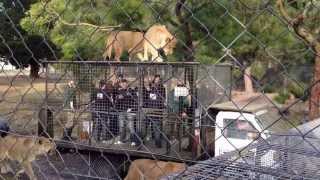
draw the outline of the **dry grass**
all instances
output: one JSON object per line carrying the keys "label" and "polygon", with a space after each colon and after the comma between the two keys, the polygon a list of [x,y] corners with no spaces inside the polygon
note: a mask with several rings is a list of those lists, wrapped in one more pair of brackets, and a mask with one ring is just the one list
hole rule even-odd
{"label": "dry grass", "polygon": [[[37,127],[38,118],[38,114],[39,110],[43,107],[45,100],[45,89],[46,91],[45,79],[41,78],[36,80],[32,80],[27,76],[23,76],[0,76],[0,115],[5,118],[9,120],[11,128],[15,131],[22,133],[32,134],[36,133]],[[61,101],[62,97],[57,92],[59,91],[54,91],[50,97],[51,100]],[[48,88],[50,89],[54,88],[53,86]]]}

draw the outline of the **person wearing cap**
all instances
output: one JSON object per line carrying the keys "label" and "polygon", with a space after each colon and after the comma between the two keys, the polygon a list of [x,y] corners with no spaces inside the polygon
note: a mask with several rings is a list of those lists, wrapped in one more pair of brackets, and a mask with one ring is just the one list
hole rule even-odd
{"label": "person wearing cap", "polygon": [[130,136],[128,141],[130,141],[132,146],[134,146],[138,143],[137,138],[136,132],[134,127],[135,113],[136,112],[137,112],[138,107],[137,96],[137,92],[134,90],[128,87],[128,83],[126,79],[122,79],[119,84],[119,88],[117,90],[115,95],[115,99],[116,109],[119,114],[119,129],[120,139],[115,143],[117,144],[121,144],[128,140],[126,130],[128,126]]}
{"label": "person wearing cap", "polygon": [[[160,110],[165,108],[166,92],[165,88],[161,81],[160,75],[155,75],[152,81],[149,86],[145,87],[145,91],[144,91],[146,95],[144,95],[145,103],[145,107],[147,108],[156,109]],[[151,124],[151,129],[153,138],[155,139],[155,143],[156,147],[161,148],[162,144],[161,140],[162,134],[162,116],[152,115],[146,118],[146,131],[148,128],[149,124]]]}
{"label": "person wearing cap", "polygon": [[73,139],[71,137],[74,126],[75,128],[76,118],[76,102],[77,104],[76,97],[76,93],[77,91],[75,83],[72,79],[68,83],[64,93],[64,100],[63,107],[67,112],[67,123],[66,123],[63,131],[63,135],[62,139],[65,140],[69,140]]}
{"label": "person wearing cap", "polygon": [[99,87],[97,91],[95,92],[91,98],[92,108],[94,116],[93,127],[93,135],[95,139],[97,142],[102,141],[108,140],[112,134],[110,124],[111,126],[111,120],[110,109],[111,109],[113,105],[112,88],[108,87],[107,83],[103,80],[102,79],[99,83]]}

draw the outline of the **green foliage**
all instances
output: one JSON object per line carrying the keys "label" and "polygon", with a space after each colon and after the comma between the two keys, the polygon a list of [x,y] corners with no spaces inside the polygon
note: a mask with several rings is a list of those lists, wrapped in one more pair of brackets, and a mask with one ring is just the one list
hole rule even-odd
{"label": "green foliage", "polygon": [[122,0],[114,2],[107,2],[99,0],[93,2],[84,0],[72,1],[54,0],[56,1],[51,1],[44,5],[42,2],[35,3],[28,12],[29,16],[25,17],[20,23],[23,28],[31,34],[48,35],[54,43],[61,47],[64,59],[73,59],[80,56],[83,59],[96,59],[101,58],[104,50],[104,45],[107,34],[107,32],[97,31],[93,26],[85,26],[75,25],[79,22],[82,22],[98,26],[113,26],[121,24],[123,29],[139,28],[143,29],[147,26],[146,22],[146,18],[152,16],[141,0],[129,0],[131,1]]}
{"label": "green foliage", "polygon": [[[148,1],[134,0],[105,1],[101,0],[92,1],[82,0],[73,1],[55,0],[45,4],[39,1],[33,4],[28,12],[28,16],[23,19],[20,24],[29,33],[43,35],[47,35],[56,44],[62,49],[64,59],[72,59],[80,55],[83,59],[100,59],[104,50],[104,45],[107,34],[107,32],[95,31],[95,28],[87,26],[68,26],[62,21],[71,23],[84,22],[96,25],[105,26],[112,26],[121,24],[123,29],[138,29],[145,30],[151,25],[155,23],[166,24],[177,36],[177,38],[183,41],[185,39],[183,26],[179,25],[174,12],[176,1],[169,2],[165,2],[153,0]],[[264,9],[261,9],[261,1],[255,0],[247,0],[243,3],[236,1],[231,1],[223,0],[218,2],[209,0],[199,1],[193,1],[189,0],[186,5],[192,13],[184,13],[191,25],[192,32],[192,36],[195,46],[195,57],[198,62],[215,64],[224,53],[223,49],[229,45],[232,50],[232,54],[241,62],[249,62],[257,60],[259,50],[264,50],[256,39],[258,39],[273,53],[274,50],[280,51],[293,48],[294,37],[289,35],[276,39],[274,38],[287,30],[278,19]],[[168,61],[179,61],[183,58],[182,51],[183,43],[180,42],[173,55],[168,57]],[[253,75],[261,77],[266,67],[256,63]],[[245,25],[247,24],[247,34],[239,22]],[[249,7],[253,10],[243,11]],[[232,42],[235,38],[239,38],[236,42]],[[238,23],[232,16],[237,17]],[[268,34],[274,34],[274,36],[268,36]],[[248,6],[244,8],[244,3]],[[279,42],[274,43],[275,39]]]}
{"label": "green foliage", "polygon": [[[169,29],[179,40],[173,55],[167,57],[166,61],[182,61],[184,56],[185,40],[184,28],[177,19],[175,12],[175,6],[178,1],[140,0],[121,0],[113,1],[97,0],[93,1],[83,0],[72,1],[58,0],[44,1],[34,0],[24,0],[25,12],[18,8],[12,8],[11,2],[6,0],[0,0],[9,15],[18,26],[18,30],[23,36],[27,35],[40,36],[51,42],[60,49],[64,60],[70,60],[79,57],[83,59],[101,59],[105,46],[105,42],[108,32],[98,30],[93,26],[76,25],[81,22],[99,26],[114,26],[121,25],[120,30],[128,30],[137,29],[144,30],[156,23],[166,24]],[[187,0],[183,14],[190,24],[194,48],[194,56],[196,60],[204,64],[214,64],[220,62],[235,60],[227,56],[222,58],[225,53],[225,48],[229,49],[231,54],[239,64],[251,66],[252,76],[258,80],[263,78],[268,68],[278,66],[279,62],[289,68],[304,63],[312,64],[313,53],[307,53],[302,55],[301,50],[305,50],[304,44],[298,42],[292,33],[288,33],[287,27],[267,7],[263,6],[263,2],[258,0],[233,1],[227,0],[203,0],[199,1]],[[19,36],[6,20],[5,16],[0,16],[0,33],[14,44],[13,39],[22,42]],[[299,11],[305,5],[305,1],[295,5],[290,10],[290,14]],[[273,92],[277,89],[276,85],[265,85],[265,92]],[[242,72],[238,70],[233,74],[236,79],[241,79]],[[301,94],[300,90],[295,87],[290,87],[293,94]],[[0,43],[0,54],[3,54],[4,45]],[[127,54],[123,54],[121,60],[127,59]],[[309,23],[310,27],[318,23]],[[309,15],[317,15],[310,11]]]}
{"label": "green foliage", "polygon": [[271,84],[266,84],[263,89],[263,92],[266,93],[272,93],[276,92],[277,88],[275,85]]}
{"label": "green foliage", "polygon": [[289,99],[290,95],[288,91],[289,90],[283,89],[282,89],[277,93],[279,94],[275,97],[274,98],[274,99],[277,103],[284,104],[286,101],[287,100]]}
{"label": "green foliage", "polygon": [[115,2],[114,6],[115,7],[110,9],[110,13],[107,14],[109,14],[108,19],[112,20],[115,24],[123,24],[128,28],[132,27],[144,29],[147,25],[145,20],[148,19],[150,20],[151,13],[146,6],[145,6],[143,1],[139,0],[129,0],[131,1],[125,0],[120,0],[116,2]]}
{"label": "green foliage", "polygon": [[53,60],[58,59],[60,55],[59,48],[53,43],[44,35],[28,34],[20,25],[20,20],[26,16],[25,12],[31,5],[36,0],[23,0],[18,2],[14,1],[0,0],[0,4],[3,4],[0,13],[0,33],[1,37],[0,46],[0,57],[2,57],[18,68],[24,68],[30,65],[32,70],[36,70],[34,75],[36,75],[37,71],[36,69],[40,66],[40,61],[44,59]]}
{"label": "green foliage", "polygon": [[59,57],[59,50],[52,42],[45,40],[42,36],[32,35],[33,36],[28,36],[24,38],[25,43],[26,44],[24,44],[20,42],[13,42],[10,44],[13,52],[13,57],[8,57],[11,64],[18,67],[28,67],[26,66],[31,65],[41,62],[39,61],[45,58],[49,60],[54,60]]}
{"label": "green foliage", "polygon": [[305,100],[307,99],[306,92],[306,88],[305,90],[306,84],[301,82],[295,83],[297,82],[292,82],[290,83],[289,83],[288,87],[288,91],[293,94],[296,98],[301,98],[299,99]]}
{"label": "green foliage", "polygon": [[266,72],[266,68],[267,69],[264,64],[260,61],[254,61],[251,66],[251,70],[252,76],[258,79],[261,79]]}

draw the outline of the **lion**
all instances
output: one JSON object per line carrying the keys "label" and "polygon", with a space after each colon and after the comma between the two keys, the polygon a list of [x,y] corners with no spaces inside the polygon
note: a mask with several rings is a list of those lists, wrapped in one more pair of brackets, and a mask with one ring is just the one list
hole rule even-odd
{"label": "lion", "polygon": [[37,179],[33,171],[31,163],[35,160],[37,156],[46,154],[55,147],[53,142],[51,142],[48,138],[40,137],[24,137],[13,135],[8,135],[0,139],[0,161],[1,173],[13,172],[10,166],[8,161],[16,161],[22,166],[22,170],[17,172],[16,176],[24,172],[29,176],[30,180],[35,180]]}
{"label": "lion", "polygon": [[163,49],[165,56],[172,54],[177,42],[177,40],[168,30],[165,25],[152,25],[154,26],[150,27],[144,35],[144,54],[143,59],[144,61],[149,59],[149,52],[152,56],[152,61],[159,62],[163,62],[163,60],[159,52],[159,50]]}
{"label": "lion", "polygon": [[132,162],[129,168],[129,170],[126,177],[125,176],[125,180],[157,180],[164,176],[168,175],[172,173],[177,173],[182,172],[187,169],[186,168],[186,164],[182,163],[169,162],[161,161],[146,159],[139,159]]}
{"label": "lion", "polygon": [[106,49],[103,55],[104,59],[111,59],[112,52],[114,51],[114,57],[116,61],[120,61],[120,58],[123,52],[127,51],[129,54],[129,62],[136,55],[140,60],[145,61],[149,59],[148,55],[151,54],[152,56],[152,60],[158,62],[162,62],[163,60],[157,51],[163,49],[165,55],[169,55],[172,54],[177,42],[176,38],[167,30],[166,26],[162,25],[152,25],[146,32],[124,31],[115,31],[110,33],[106,41]]}
{"label": "lion", "polygon": [[137,54],[139,59],[142,59],[143,45],[144,40],[143,36],[144,34],[143,32],[125,31],[115,31],[110,33],[106,41],[106,49],[103,55],[104,59],[111,59],[112,51],[114,51],[114,57],[116,61],[120,61],[120,58],[123,52],[127,51],[129,54],[129,60],[131,60]]}

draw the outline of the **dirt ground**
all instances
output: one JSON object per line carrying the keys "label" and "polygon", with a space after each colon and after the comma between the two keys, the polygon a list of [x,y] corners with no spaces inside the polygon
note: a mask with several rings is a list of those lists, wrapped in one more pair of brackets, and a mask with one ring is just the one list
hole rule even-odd
{"label": "dirt ground", "polygon": [[[30,79],[29,76],[20,73],[8,76],[4,73],[0,73],[0,116],[8,120],[10,124],[11,129],[16,132],[20,134],[36,134],[37,130],[37,125],[39,117],[39,112],[41,108],[45,107],[46,94],[46,81],[44,78],[40,78],[35,80]],[[48,93],[50,90],[50,96],[47,97],[49,102],[62,102],[63,99],[62,88],[65,84],[63,82],[55,83],[50,83],[50,79],[47,82],[49,82],[47,87]]]}
{"label": "dirt ground", "polygon": [[37,124],[37,113],[41,107],[44,99],[45,93],[45,83],[44,79],[39,79],[34,81],[30,80],[27,76],[17,76],[15,77],[0,77],[0,115],[8,120],[13,130],[22,133],[33,134],[36,132]]}

